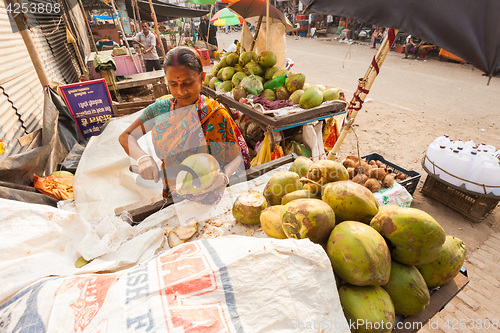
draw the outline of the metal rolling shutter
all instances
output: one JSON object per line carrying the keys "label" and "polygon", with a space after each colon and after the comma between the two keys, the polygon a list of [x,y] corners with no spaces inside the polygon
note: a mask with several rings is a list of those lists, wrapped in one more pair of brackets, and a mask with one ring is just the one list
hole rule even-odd
{"label": "metal rolling shutter", "polygon": [[22,38],[18,32],[14,33],[11,26],[4,2],[0,0],[0,139],[4,140],[6,151],[0,158],[21,152],[24,149],[18,144],[17,139],[26,134],[40,128],[43,108],[43,91]]}
{"label": "metal rolling shutter", "polygon": [[[62,20],[61,15],[63,12],[63,5],[59,1],[61,10],[59,13],[37,13],[29,15],[29,24],[34,27],[34,31],[37,38],[37,44],[41,45],[47,57],[45,60],[46,69],[62,76],[64,82],[58,81],[62,83],[73,83],[78,82],[80,73],[77,71],[78,65],[75,51],[72,45],[67,43],[66,34],[66,28],[64,20]],[[29,3],[42,4],[46,4],[49,2],[57,2],[57,0],[50,1],[44,0],[30,0]]]}
{"label": "metal rolling shutter", "polygon": [[[6,151],[0,158],[24,151],[27,147],[21,147],[16,139],[41,127],[43,111],[43,91],[22,38],[18,32],[14,33],[6,10],[4,1],[0,1],[0,139],[4,140]],[[37,50],[41,58],[50,80],[63,84],[77,82],[79,78],[76,68],[76,55],[73,47],[66,42],[66,33],[64,21],[60,20],[61,14],[28,14],[28,21]],[[39,3],[48,3],[44,1],[28,1]]]}

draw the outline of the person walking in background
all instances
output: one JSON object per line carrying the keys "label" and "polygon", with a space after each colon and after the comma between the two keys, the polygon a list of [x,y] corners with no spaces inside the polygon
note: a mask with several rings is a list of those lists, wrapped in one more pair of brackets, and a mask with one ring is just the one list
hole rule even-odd
{"label": "person walking in background", "polygon": [[145,66],[147,72],[155,70],[161,70],[161,66],[159,62],[159,58],[156,49],[156,36],[150,32],[149,24],[145,21],[142,21],[142,27],[143,31],[138,33],[133,39],[133,41],[140,45],[143,56]]}
{"label": "person walking in background", "polygon": [[424,41],[420,38],[416,36],[410,35],[409,35],[406,42],[405,51],[405,55],[402,59],[407,59],[410,53],[414,53],[415,54],[414,59],[417,59],[422,52],[423,50],[423,45]]}
{"label": "person walking in background", "polygon": [[203,41],[207,41],[207,35],[208,27],[207,22],[208,20],[206,16],[202,17],[198,28],[199,28],[199,39]]}
{"label": "person walking in background", "polygon": [[209,30],[208,43],[217,47],[218,47],[217,36],[217,28],[212,24],[208,23],[209,27]]}

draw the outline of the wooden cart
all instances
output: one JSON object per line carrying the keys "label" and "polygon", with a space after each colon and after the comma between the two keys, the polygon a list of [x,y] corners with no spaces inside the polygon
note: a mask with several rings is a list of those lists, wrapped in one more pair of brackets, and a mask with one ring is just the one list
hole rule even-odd
{"label": "wooden cart", "polygon": [[340,100],[325,104],[288,115],[274,117],[271,115],[263,113],[246,104],[241,103],[227,96],[205,86],[202,86],[202,93],[207,96],[218,101],[227,108],[231,108],[241,112],[259,123],[268,131],[276,132],[306,124],[314,121],[328,118],[345,113],[346,102]]}

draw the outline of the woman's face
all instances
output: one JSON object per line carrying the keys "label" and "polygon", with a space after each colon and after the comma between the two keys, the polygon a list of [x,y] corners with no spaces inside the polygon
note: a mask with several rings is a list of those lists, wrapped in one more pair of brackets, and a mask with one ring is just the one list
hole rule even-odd
{"label": "woman's face", "polygon": [[183,107],[194,104],[198,101],[200,95],[202,83],[202,75],[195,71],[185,66],[181,65],[182,66],[170,66],[165,69],[166,77],[168,86],[171,93],[176,100],[177,107]]}

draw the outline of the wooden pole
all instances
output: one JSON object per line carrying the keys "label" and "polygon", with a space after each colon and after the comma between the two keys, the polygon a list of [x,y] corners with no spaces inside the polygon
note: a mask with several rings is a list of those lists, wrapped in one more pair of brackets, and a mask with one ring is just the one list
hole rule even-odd
{"label": "wooden pole", "polygon": [[134,21],[134,26],[135,34],[137,34],[140,30],[140,21],[137,20],[137,17],[135,7],[136,9],[135,4],[136,0],[132,0],[131,6],[132,6],[133,15]]}
{"label": "wooden pole", "polygon": [[398,29],[389,29],[388,32],[383,41],[380,48],[374,57],[364,77],[359,80],[358,87],[353,96],[347,108],[341,132],[334,146],[328,155],[328,159],[333,160],[338,159],[337,153],[352,125],[376,77],[393,43],[398,32]]}
{"label": "wooden pole", "polygon": [[[137,1],[139,0],[135,0],[134,2],[135,4],[135,8],[133,9],[137,11],[137,18],[139,22],[139,27],[141,27],[141,23],[142,23],[141,19],[139,6]],[[136,32],[140,32],[142,30],[140,29]]]}
{"label": "wooden pole", "polygon": [[95,49],[96,54],[98,54],[98,50],[93,37],[91,28],[88,21],[87,15],[84,8],[82,2],[81,4],[81,0],[79,0],[79,5],[85,20],[87,28],[89,32],[90,40],[92,41],[91,45],[94,46],[94,51]]}
{"label": "wooden pole", "polygon": [[269,1],[271,0],[267,0],[266,3],[266,50],[269,50],[269,5],[270,7]]}
{"label": "wooden pole", "polygon": [[[210,10],[207,29],[207,34],[206,39],[208,43],[210,32],[210,19],[211,19],[214,6],[215,5],[212,5]],[[207,45],[207,49],[210,50],[208,46]]]}
{"label": "wooden pole", "polygon": [[[72,43],[79,63],[83,72],[83,74],[86,80],[89,80],[89,72],[81,56],[81,54],[77,44],[76,41]],[[65,22],[65,24],[67,28],[75,40],[76,36],[73,32],[69,24],[66,14],[62,14],[63,18]]]}
{"label": "wooden pole", "polygon": [[256,32],[253,39],[250,51],[253,51],[256,41],[257,40],[261,25],[263,18],[263,16],[260,16],[259,19],[258,24],[256,30]]}
{"label": "wooden pole", "polygon": [[[28,29],[26,22],[27,20],[25,15],[21,13],[15,14],[13,10],[11,13],[13,18],[22,37],[32,62],[40,82],[43,87],[49,86],[50,81],[48,76],[46,72],[39,54],[32,38],[31,32]],[[16,8],[15,5],[16,4],[20,5],[17,0],[7,0],[7,2],[12,8]]]}
{"label": "wooden pole", "polygon": [[[136,33],[136,34],[140,32],[141,32],[142,22],[140,14],[140,8],[139,10],[138,0],[135,0],[131,3],[133,4],[133,8],[134,14],[136,10],[137,11],[138,27],[139,27]],[[145,63],[144,62],[142,50],[139,47],[139,55],[141,64]],[[135,8],[134,6],[135,3]]]}
{"label": "wooden pole", "polygon": [[158,23],[152,0],[149,0],[150,7],[154,22],[155,30],[159,39],[160,44],[160,48],[162,53],[163,58],[164,58],[166,54],[165,51],[161,36],[158,27]]}
{"label": "wooden pole", "polygon": [[121,21],[118,17],[118,13],[116,8],[115,5],[115,1],[113,0],[111,0],[111,3],[113,11],[117,19],[120,29],[122,32],[122,37],[124,41],[130,57],[134,66],[136,70],[136,73],[139,74],[139,70],[136,63],[135,62],[133,55],[129,46],[128,42],[126,38],[125,32],[122,25]]}

